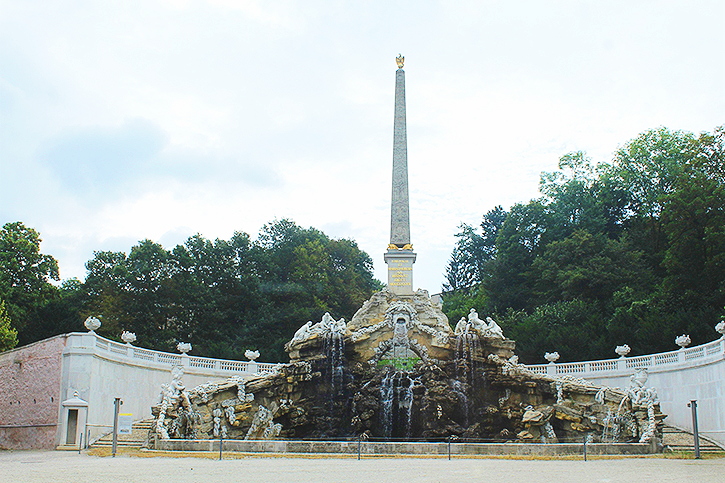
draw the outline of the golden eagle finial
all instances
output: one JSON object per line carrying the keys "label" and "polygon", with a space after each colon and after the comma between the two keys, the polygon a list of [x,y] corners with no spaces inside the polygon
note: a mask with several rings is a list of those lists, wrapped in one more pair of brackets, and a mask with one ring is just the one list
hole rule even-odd
{"label": "golden eagle finial", "polygon": [[399,54],[397,58],[396,56],[396,63],[399,69],[402,69],[404,64],[404,56],[403,58],[402,54]]}

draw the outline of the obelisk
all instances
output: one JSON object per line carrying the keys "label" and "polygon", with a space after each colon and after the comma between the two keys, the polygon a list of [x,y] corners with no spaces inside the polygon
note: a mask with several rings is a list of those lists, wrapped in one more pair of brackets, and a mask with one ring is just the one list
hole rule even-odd
{"label": "obelisk", "polygon": [[413,281],[412,266],[416,259],[411,242],[410,231],[407,150],[406,108],[405,97],[405,73],[403,69],[404,57],[400,55],[395,59],[398,67],[396,74],[394,126],[393,163],[392,180],[391,217],[390,243],[384,257],[385,262],[388,266],[388,289],[399,295],[408,295],[413,294]]}

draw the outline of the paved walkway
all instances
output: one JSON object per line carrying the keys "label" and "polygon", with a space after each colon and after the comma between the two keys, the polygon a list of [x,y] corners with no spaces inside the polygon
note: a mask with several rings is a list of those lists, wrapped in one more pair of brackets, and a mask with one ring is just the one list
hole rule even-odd
{"label": "paved walkway", "polygon": [[149,458],[120,455],[115,458],[92,456],[70,452],[48,451],[0,451],[0,482],[45,482],[92,483],[101,482],[123,483],[130,482],[208,483],[244,482],[257,483],[274,482],[291,483],[304,482],[315,483],[350,482],[401,483],[436,482],[455,483],[492,481],[538,483],[575,483],[622,482],[723,482],[725,478],[725,459],[685,460],[654,457],[598,460],[544,460],[479,459],[389,458],[370,458],[359,461],[353,458],[297,458],[255,457],[219,461],[211,459],[158,457]]}

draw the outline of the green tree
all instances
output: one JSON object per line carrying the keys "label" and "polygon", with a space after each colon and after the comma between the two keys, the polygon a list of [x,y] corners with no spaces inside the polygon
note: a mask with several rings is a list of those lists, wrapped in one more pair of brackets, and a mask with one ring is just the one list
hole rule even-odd
{"label": "green tree", "polygon": [[354,242],[347,240],[332,240],[318,230],[301,228],[289,220],[279,220],[264,226],[257,240],[253,242],[247,234],[237,233],[229,240],[209,240],[197,234],[170,251],[147,239],[133,247],[128,255],[118,252],[98,252],[87,265],[88,273],[84,286],[89,298],[86,311],[90,314],[103,314],[101,333],[116,338],[122,329],[135,331],[140,345],[162,350],[172,350],[177,341],[192,342],[195,354],[228,358],[242,358],[245,349],[259,348],[266,360],[285,360],[283,345],[305,321],[319,319],[326,310],[338,317],[350,318],[359,307],[381,284],[372,278],[372,261]]}
{"label": "green tree", "polygon": [[63,280],[61,285],[51,298],[44,303],[36,312],[37,316],[33,324],[35,339],[42,339],[60,334],[85,330],[82,323],[89,314],[86,308],[88,297],[81,282],[76,279]]}
{"label": "green tree", "polygon": [[688,168],[701,155],[701,145],[692,133],[681,131],[672,131],[663,127],[644,132],[618,150],[609,169],[604,175],[630,194],[630,203],[627,210],[634,216],[643,217],[658,217],[663,208],[663,198],[675,190],[678,182]]}
{"label": "green tree", "polygon": [[11,320],[7,312],[4,301],[0,299],[0,352],[6,351],[14,348],[18,343],[17,331],[12,327]]}
{"label": "green tree", "polygon": [[5,300],[7,311],[15,329],[18,331],[20,342],[24,344],[37,339],[33,323],[37,318],[37,311],[56,293],[56,288],[49,281],[59,279],[58,263],[52,256],[40,254],[41,239],[37,231],[27,227],[21,222],[12,222],[4,225],[0,231],[0,298]]}
{"label": "green tree", "polygon": [[287,218],[265,225],[260,232],[257,242],[260,251],[260,274],[262,295],[267,301],[267,312],[261,324],[276,358],[283,360],[285,356],[282,347],[306,320],[319,320],[325,312],[329,312],[336,318],[343,317],[349,320],[355,312],[370,295],[382,285],[372,277],[372,261],[368,255],[360,250],[355,242],[348,240],[332,240],[320,231],[313,228],[303,229]]}
{"label": "green tree", "polygon": [[562,301],[538,306],[531,312],[510,310],[500,318],[500,324],[507,336],[517,341],[517,351],[523,363],[542,363],[544,352],[559,351],[563,362],[609,357],[613,349],[605,331],[601,327],[602,313],[596,305],[577,299],[568,301]]}
{"label": "green tree", "polygon": [[219,239],[212,241],[196,235],[174,249],[173,256],[179,265],[180,271],[175,277],[176,317],[185,320],[184,324],[191,329],[184,337],[194,343],[195,352],[202,354],[213,354],[217,357],[232,358],[241,358],[245,349],[256,347],[265,347],[263,336],[257,336],[252,328],[260,324],[266,312],[266,302],[260,295],[257,261],[259,251],[251,242],[248,234],[236,232],[229,241]]}
{"label": "green tree", "polygon": [[[565,337],[560,327],[578,335],[580,325],[597,334],[596,341],[585,337],[580,348],[566,349],[567,358],[579,353],[584,358],[608,356],[613,345],[628,342],[637,353],[671,349],[673,336],[687,331],[695,341],[706,342],[711,336],[711,324],[720,316],[725,299],[725,127],[717,127],[713,133],[695,134],[659,128],[644,132],[618,150],[610,163],[595,165],[581,150],[561,157],[557,172],[541,174],[541,198],[513,205],[497,233],[493,249],[482,249],[479,236],[470,227],[461,231],[447,271],[448,288],[467,287],[447,295],[446,314],[459,316],[463,306],[475,297],[482,306],[498,313],[506,334],[521,338],[518,345],[533,358],[550,340],[540,331],[547,330]],[[471,260],[486,259],[486,276],[478,277]],[[559,322],[547,326],[546,317]],[[584,308],[597,316],[585,317]]]}
{"label": "green tree", "polygon": [[577,230],[569,237],[549,243],[534,261],[528,275],[531,279],[532,295],[537,304],[543,304],[577,299],[605,304],[610,303],[614,293],[627,287],[634,289],[637,293],[643,294],[651,288],[652,276],[644,262],[641,251],[634,250],[627,239],[612,240],[601,234],[592,234],[583,230]]}
{"label": "green tree", "polygon": [[533,200],[526,204],[517,204],[512,207],[498,233],[496,257],[492,264],[491,276],[484,286],[493,311],[502,312],[509,308],[518,310],[530,307],[531,283],[527,275],[534,260],[551,235],[550,227],[551,216],[548,208],[543,200]]}
{"label": "green tree", "polygon": [[506,218],[507,214],[500,205],[485,214],[480,225],[481,233],[477,233],[475,229],[469,225],[463,224],[459,227],[460,231],[456,235],[457,241],[446,270],[446,282],[443,287],[444,291],[458,290],[471,287],[480,283],[490,276],[492,262],[496,255],[496,240],[499,232]]}

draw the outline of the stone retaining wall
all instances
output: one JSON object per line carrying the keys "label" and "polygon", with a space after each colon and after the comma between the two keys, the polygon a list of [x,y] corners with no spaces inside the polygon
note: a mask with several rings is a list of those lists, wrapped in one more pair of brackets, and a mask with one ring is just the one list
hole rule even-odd
{"label": "stone retaining wall", "polygon": [[55,447],[59,409],[62,395],[61,386],[61,370],[62,362],[61,353],[66,341],[66,336],[60,335],[0,354],[0,449],[38,449]]}
{"label": "stone retaining wall", "polygon": [[[418,442],[318,441],[273,440],[261,441],[239,440],[224,440],[223,451],[228,452],[285,454],[293,453],[308,454],[357,455],[359,448],[361,456],[386,455],[448,455],[450,445],[446,442]],[[450,447],[450,455],[455,456],[500,455],[541,456],[582,455],[584,450],[584,444],[567,443],[545,444],[493,443],[461,443],[451,442]],[[653,444],[627,443],[591,443],[586,445],[587,454],[630,455],[648,454],[657,452],[657,446]],[[186,451],[219,452],[219,440],[158,440],[152,443],[152,449],[167,451]]]}

